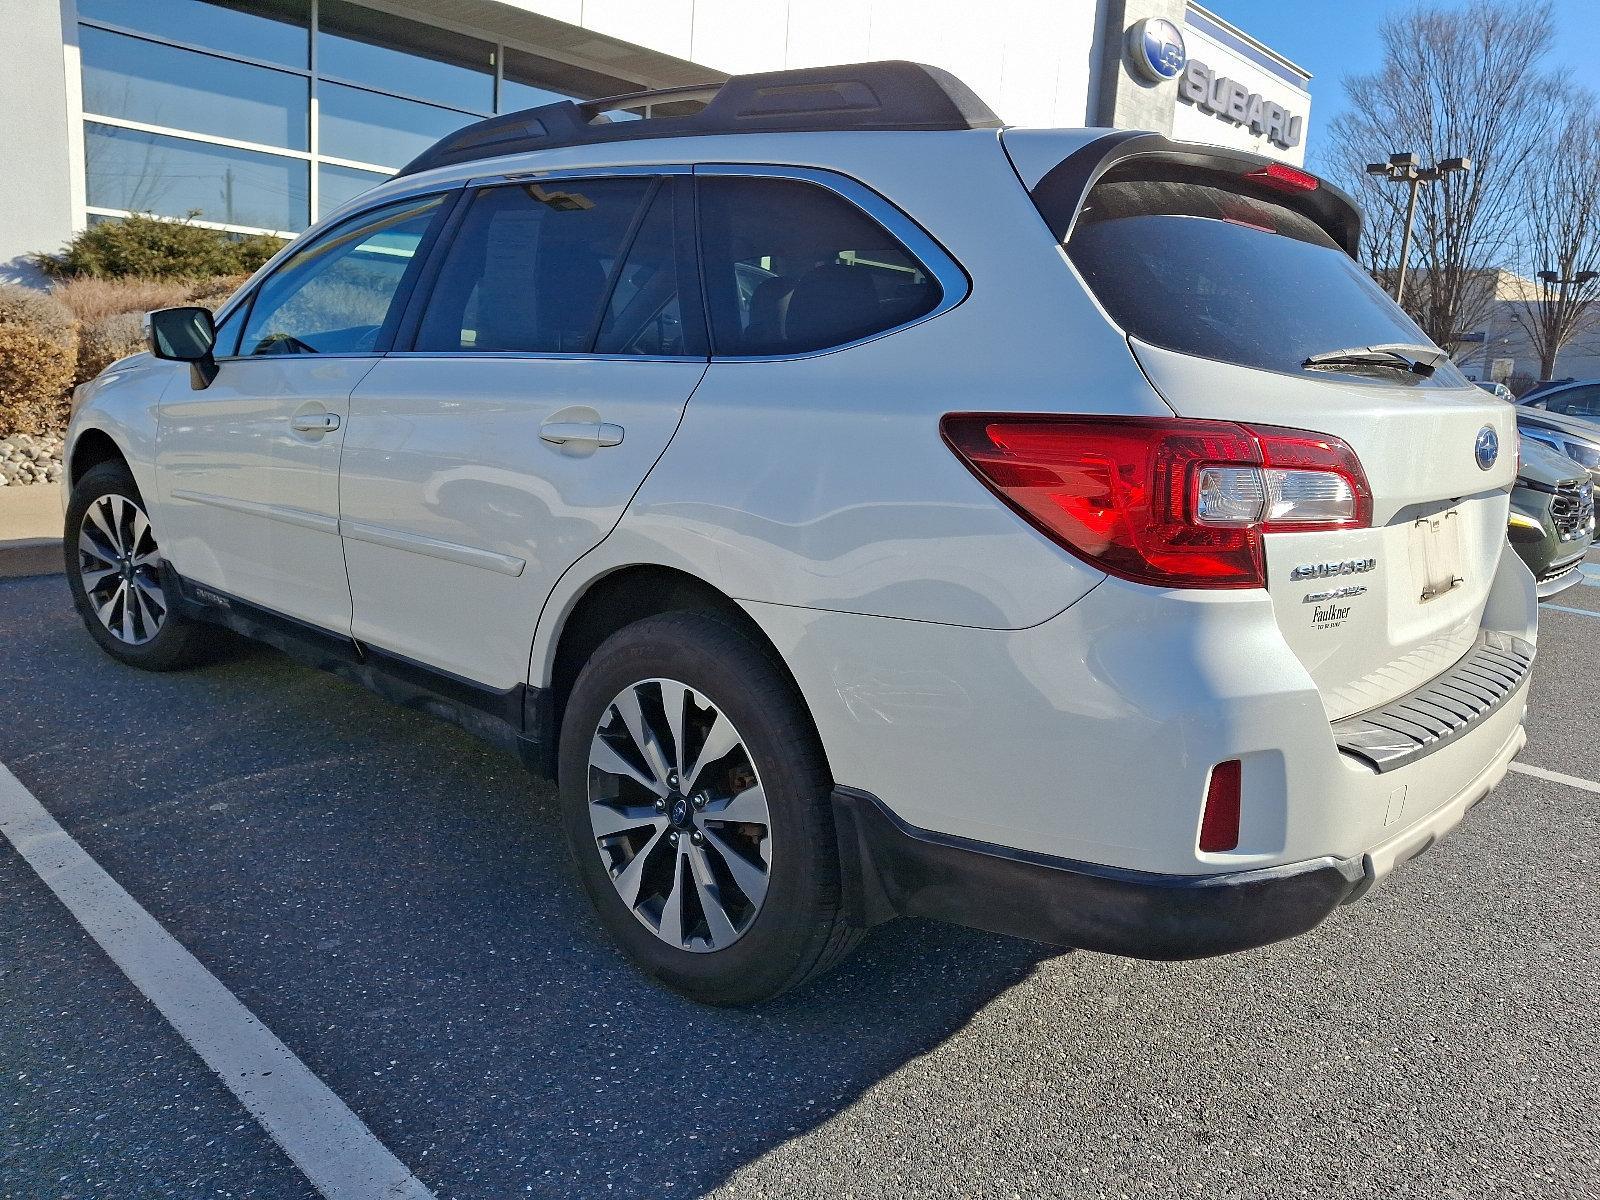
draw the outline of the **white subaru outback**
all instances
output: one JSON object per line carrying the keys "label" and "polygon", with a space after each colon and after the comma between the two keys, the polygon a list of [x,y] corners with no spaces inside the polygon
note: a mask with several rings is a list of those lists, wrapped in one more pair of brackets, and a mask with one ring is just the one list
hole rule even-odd
{"label": "white subaru outback", "polygon": [[718,87],[549,106],[469,125],[293,242],[218,312],[175,308],[150,315],[151,351],[119,362],[86,388],[69,433],[68,581],[88,632],[115,659],[155,670],[194,662],[221,625],[500,742],[555,778],[577,873],[609,933],[643,970],[703,1002],[747,1004],[791,988],[838,961],[872,923],[914,913],[1075,947],[1154,958],[1215,956],[1303,933],[1434,843],[1497,783],[1518,751],[1536,628],[1534,582],[1503,535],[1516,468],[1514,410],[1472,386],[1355,264],[1360,219],[1349,198],[1308,173],[1257,157],[1132,131],[1007,129],[956,79],[913,63],[884,63],[740,77]]}

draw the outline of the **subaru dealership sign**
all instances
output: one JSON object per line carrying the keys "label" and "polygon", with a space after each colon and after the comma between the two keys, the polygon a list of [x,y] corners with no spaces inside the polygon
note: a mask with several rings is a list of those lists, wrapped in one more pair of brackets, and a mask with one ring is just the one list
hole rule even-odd
{"label": "subaru dealership sign", "polygon": [[1254,134],[1266,137],[1280,148],[1288,149],[1299,144],[1303,135],[1304,116],[1292,114],[1283,106],[1214,71],[1203,62],[1190,60],[1182,74],[1178,89],[1179,98],[1221,119],[1249,129]]}
{"label": "subaru dealership sign", "polygon": [[1176,78],[1183,69],[1187,60],[1186,46],[1182,33],[1172,21],[1162,18],[1150,18],[1136,22],[1128,31],[1128,54],[1134,70],[1147,81],[1157,83]]}

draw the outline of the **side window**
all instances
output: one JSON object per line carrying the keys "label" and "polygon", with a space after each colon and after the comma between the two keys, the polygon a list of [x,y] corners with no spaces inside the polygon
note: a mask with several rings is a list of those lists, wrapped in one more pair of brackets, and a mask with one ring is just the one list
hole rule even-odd
{"label": "side window", "polygon": [[236,355],[245,314],[249,307],[248,301],[236,305],[225,319],[217,323],[214,353],[216,357],[227,357]]}
{"label": "side window", "polygon": [[666,180],[655,195],[616,276],[594,350],[598,353],[650,356],[703,356],[707,353],[692,244],[683,232],[690,228],[686,208],[690,198],[689,179]]}
{"label": "side window", "polygon": [[1592,419],[1600,419],[1600,388],[1592,387],[1582,387],[1570,389],[1550,398],[1547,403],[1548,409],[1553,412]]}
{"label": "side window", "polygon": [[566,180],[492,187],[479,192],[454,235],[421,319],[413,349],[424,352],[588,352],[594,337],[604,299],[640,207],[656,182],[649,177],[630,177],[593,180]]}
{"label": "side window", "polygon": [[442,209],[446,196],[416,197],[385,206],[339,226],[292,255],[256,292],[238,352],[243,355],[343,353],[374,352],[387,325],[399,315],[390,310],[426,233]]}
{"label": "side window", "polygon": [[850,342],[906,323],[934,309],[942,298],[939,284],[924,266],[890,233],[858,207],[828,188],[797,180],[711,176],[698,181],[705,283],[715,353],[724,356],[780,355],[804,353]]}

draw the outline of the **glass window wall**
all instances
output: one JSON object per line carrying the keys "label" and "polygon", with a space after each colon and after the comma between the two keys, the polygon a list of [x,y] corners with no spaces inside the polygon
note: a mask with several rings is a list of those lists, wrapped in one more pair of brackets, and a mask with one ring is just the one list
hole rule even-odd
{"label": "glass window wall", "polygon": [[321,150],[324,155],[399,169],[441,137],[479,118],[476,114],[463,113],[337,84],[323,83],[319,89],[321,128]]}
{"label": "glass window wall", "polygon": [[[241,232],[295,232],[388,176],[441,136],[484,116],[569,98],[581,99],[639,90],[641,84],[561,62],[528,49],[438,28],[342,0],[269,0],[78,0],[89,219],[114,219],[135,210],[180,217],[191,211]],[[220,139],[251,144],[252,149],[220,145]]]}
{"label": "glass window wall", "polygon": [[220,51],[224,53],[304,69],[309,66],[310,0],[77,0],[78,19],[107,23],[146,33],[163,40]]}
{"label": "glass window wall", "polygon": [[261,67],[85,26],[81,39],[84,110],[90,113],[283,148],[305,150],[309,148],[309,80],[303,75]]}
{"label": "glass window wall", "polygon": [[389,176],[384,174],[360,170],[324,163],[318,167],[318,210],[315,215],[319,220],[341,206],[349,200],[385,181]]}
{"label": "glass window wall", "polygon": [[87,122],[84,132],[89,207],[130,212],[147,212],[180,219],[193,213],[203,220],[241,228],[290,232],[306,227],[309,214],[308,162],[301,159],[270,155]]}

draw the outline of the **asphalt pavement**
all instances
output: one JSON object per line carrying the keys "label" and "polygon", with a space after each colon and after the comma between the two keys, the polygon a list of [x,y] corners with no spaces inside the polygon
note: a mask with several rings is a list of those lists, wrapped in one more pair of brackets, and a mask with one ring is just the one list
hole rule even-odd
{"label": "asphalt pavement", "polygon": [[[1600,1197],[1600,793],[1516,773],[1435,849],[1307,937],[1249,953],[1189,964],[1147,964],[905,920],[876,930],[842,969],[800,992],[748,1013],[702,1009],[646,983],[609,948],[569,875],[549,787],[463,733],[261,649],[240,645],[210,667],[161,677],[122,668],[101,654],[77,625],[60,576],[0,582],[0,760],[113,879],[280,1040],[438,1198],[520,1196],[1325,1196],[1331,1191],[1431,1197]],[[0,1198],[314,1197],[309,1180],[3,838],[0,842]],[[1595,698],[1600,672],[1600,585],[1567,592],[1543,618],[1525,763],[1581,780],[1600,780]]]}

